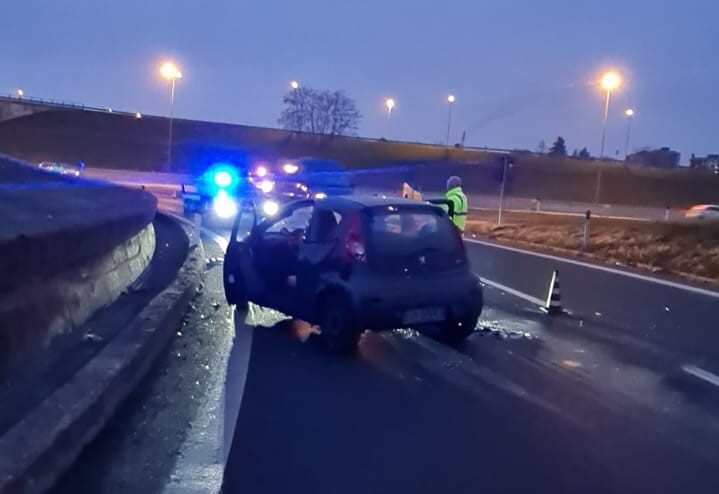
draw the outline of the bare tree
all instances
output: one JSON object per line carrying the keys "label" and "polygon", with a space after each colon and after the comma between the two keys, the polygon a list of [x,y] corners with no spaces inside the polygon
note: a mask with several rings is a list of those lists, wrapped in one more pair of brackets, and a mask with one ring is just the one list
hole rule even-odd
{"label": "bare tree", "polygon": [[285,106],[277,123],[287,130],[334,136],[341,135],[355,135],[361,116],[354,101],[343,91],[318,90],[305,87],[292,90],[286,94],[283,100]]}
{"label": "bare tree", "polygon": [[541,140],[538,144],[536,149],[539,154],[545,154],[546,148],[546,142],[543,140]]}

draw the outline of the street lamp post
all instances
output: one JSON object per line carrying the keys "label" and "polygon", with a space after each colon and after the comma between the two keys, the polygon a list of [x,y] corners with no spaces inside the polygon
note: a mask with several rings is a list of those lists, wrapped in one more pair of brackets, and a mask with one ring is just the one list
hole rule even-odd
{"label": "street lamp post", "polygon": [[173,62],[165,62],[160,69],[161,76],[166,80],[170,81],[171,85],[170,92],[169,132],[168,141],[168,149],[167,170],[170,171],[172,159],[173,135],[174,111],[175,88],[176,80],[182,78],[182,74],[178,67]]}
{"label": "street lamp post", "polygon": [[387,113],[388,118],[387,123],[387,135],[389,135],[390,126],[391,126],[390,122],[390,118],[392,116],[393,110],[396,104],[396,101],[392,98],[386,98],[385,101],[385,106]]}
{"label": "street lamp post", "polygon": [[449,106],[448,115],[448,121],[446,141],[446,145],[449,146],[450,142],[451,123],[453,102],[454,103],[456,99],[454,95],[450,94],[447,98],[448,106]]}
{"label": "street lamp post", "polygon": [[629,147],[631,127],[632,120],[634,115],[634,110],[630,108],[625,111],[627,119],[627,129],[625,147],[625,161],[627,160]]}
{"label": "street lamp post", "polygon": [[603,120],[602,133],[600,152],[600,162],[598,165],[597,188],[596,186],[595,202],[598,203],[600,198],[602,171],[602,165],[601,161],[604,157],[604,151],[609,110],[611,92],[619,87],[621,83],[621,77],[615,72],[607,72],[602,77],[600,82],[602,87],[605,91],[605,100]]}

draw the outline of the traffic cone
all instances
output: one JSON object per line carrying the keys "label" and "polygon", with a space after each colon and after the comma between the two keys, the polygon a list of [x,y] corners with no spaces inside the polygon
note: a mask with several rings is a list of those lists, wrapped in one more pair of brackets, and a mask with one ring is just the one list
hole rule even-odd
{"label": "traffic cone", "polygon": [[549,288],[545,305],[542,309],[550,315],[562,314],[564,312],[562,308],[560,291],[559,274],[557,270],[554,270]]}

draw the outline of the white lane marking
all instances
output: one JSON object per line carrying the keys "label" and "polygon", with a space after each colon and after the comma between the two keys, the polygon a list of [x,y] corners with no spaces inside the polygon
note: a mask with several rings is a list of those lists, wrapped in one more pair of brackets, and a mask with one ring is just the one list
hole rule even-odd
{"label": "white lane marking", "polygon": [[216,233],[204,227],[201,227],[201,232],[212,240],[222,249],[223,253],[226,251],[229,243],[228,239],[227,239]]}
{"label": "white lane marking", "polygon": [[541,307],[545,305],[544,301],[540,299],[524,293],[502,284],[488,279],[480,276],[481,281],[487,285],[491,286],[499,290],[503,291]]}
{"label": "white lane marking", "polygon": [[474,239],[464,238],[465,241],[490,247],[533,256],[592,269],[619,275],[682,290],[715,298],[719,298],[719,292],[683,284],[680,283],[613,268],[556,256],[522,249]]}
{"label": "white lane marking", "polygon": [[682,368],[683,371],[689,374],[713,385],[719,387],[719,376],[700,368],[693,365],[684,365]]}
{"label": "white lane marking", "polygon": [[235,337],[232,349],[230,354],[222,397],[222,414],[223,418],[220,423],[222,446],[222,464],[224,465],[227,461],[235,433],[236,426],[243,399],[251,354],[254,327],[245,323],[246,315],[235,310],[234,314],[235,332]]}
{"label": "white lane marking", "polygon": [[[231,346],[218,357],[217,368],[225,371],[213,373],[212,382],[208,382],[208,396],[198,412],[196,419],[192,422],[190,431],[181,448],[182,454],[173,468],[172,474],[163,489],[163,494],[197,494],[216,493],[221,490],[222,480],[236,421],[242,401],[249,364],[253,332],[251,327],[242,324],[242,318],[234,310],[235,334]],[[202,228],[202,232],[225,251],[227,240],[212,231]]]}

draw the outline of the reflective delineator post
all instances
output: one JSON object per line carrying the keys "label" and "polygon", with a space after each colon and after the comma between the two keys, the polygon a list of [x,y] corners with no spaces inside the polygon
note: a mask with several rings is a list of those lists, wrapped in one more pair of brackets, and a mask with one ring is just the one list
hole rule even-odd
{"label": "reflective delineator post", "polygon": [[562,314],[563,311],[561,303],[561,299],[559,279],[559,275],[557,270],[554,270],[549,288],[545,305],[542,309],[549,314],[552,315]]}
{"label": "reflective delineator post", "polygon": [[591,210],[587,210],[585,214],[585,218],[583,234],[582,251],[585,252],[588,244],[590,230]]}

